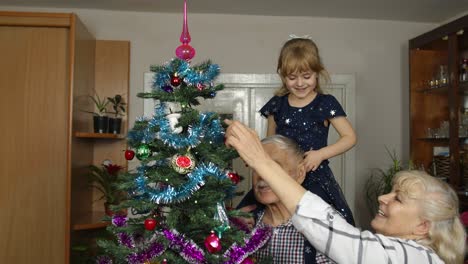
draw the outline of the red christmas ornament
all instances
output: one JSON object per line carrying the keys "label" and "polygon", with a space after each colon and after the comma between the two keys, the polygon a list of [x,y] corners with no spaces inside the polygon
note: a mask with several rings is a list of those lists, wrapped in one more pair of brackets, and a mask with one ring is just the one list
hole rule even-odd
{"label": "red christmas ornament", "polygon": [[238,184],[239,183],[241,178],[240,177],[236,172],[230,172],[227,174],[228,176],[234,184]]}
{"label": "red christmas ornament", "polygon": [[163,264],[167,264],[167,262],[168,264],[167,259],[162,259],[164,260],[160,263]]}
{"label": "red christmas ornament", "polygon": [[124,156],[125,154],[125,159],[128,160],[132,160],[134,158],[135,154],[136,153],[132,150],[126,150]]}
{"label": "red christmas ornament", "polygon": [[180,156],[176,159],[176,163],[179,167],[186,168],[190,167],[192,163],[192,160],[187,156]]}
{"label": "red christmas ornament", "polygon": [[221,250],[221,245],[220,240],[213,231],[212,231],[210,235],[207,237],[206,238],[204,242],[205,246],[210,253],[212,254],[217,252]]}
{"label": "red christmas ornament", "polygon": [[182,155],[177,154],[173,156],[171,160],[172,168],[179,173],[184,174],[186,174],[193,170],[196,164],[195,159],[190,153],[186,153],[188,154]]}
{"label": "red christmas ornament", "polygon": [[170,82],[172,86],[176,87],[180,85],[181,84],[181,80],[177,75],[173,75],[175,76],[172,76]]}
{"label": "red christmas ornament", "polygon": [[150,231],[154,230],[157,224],[157,221],[156,220],[152,218],[147,218],[149,219],[146,219],[144,223],[145,229]]}
{"label": "red christmas ornament", "polygon": [[254,262],[251,258],[247,257],[241,264],[254,264]]}

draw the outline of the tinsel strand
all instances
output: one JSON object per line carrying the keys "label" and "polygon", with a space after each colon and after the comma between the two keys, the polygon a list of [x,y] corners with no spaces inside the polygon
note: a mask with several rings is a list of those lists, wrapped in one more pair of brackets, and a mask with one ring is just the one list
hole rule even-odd
{"label": "tinsel strand", "polygon": [[196,264],[197,263],[203,263],[204,259],[204,253],[192,240],[186,239],[184,235],[180,235],[177,231],[173,230],[166,230],[162,230],[164,235],[170,242],[169,247],[174,250],[179,251],[179,253],[187,262]]}
{"label": "tinsel strand", "polygon": [[244,260],[250,255],[260,248],[270,239],[272,234],[271,232],[271,228],[267,227],[263,227],[261,228],[257,228],[253,229],[251,234],[249,238],[244,238],[245,244],[244,246],[240,246],[235,243],[224,253],[224,257],[228,260],[223,264],[240,264]]}
{"label": "tinsel strand", "polygon": [[[141,195],[145,195],[149,196],[150,200],[158,204],[166,204],[182,202],[190,198],[194,192],[196,192],[199,188],[205,184],[205,179],[207,176],[211,176],[221,180],[228,178],[227,174],[219,168],[214,163],[204,164],[206,163],[201,163],[196,166],[193,171],[186,176],[190,179],[183,185],[178,187],[177,189],[169,185],[163,189],[155,188],[148,186],[147,178],[142,171],[135,180],[136,188],[135,192]],[[235,186],[233,186],[230,192],[234,191]]]}

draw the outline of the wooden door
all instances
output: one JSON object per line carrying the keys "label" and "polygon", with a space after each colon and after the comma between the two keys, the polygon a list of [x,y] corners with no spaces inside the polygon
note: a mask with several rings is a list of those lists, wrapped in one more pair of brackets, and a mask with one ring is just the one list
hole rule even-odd
{"label": "wooden door", "polygon": [[0,87],[1,91],[0,102],[0,119],[2,123],[0,142],[1,149],[0,156],[0,263],[64,263],[66,251],[66,194],[69,103],[68,74],[69,70],[68,57],[69,51],[68,28],[54,27],[0,26]]}

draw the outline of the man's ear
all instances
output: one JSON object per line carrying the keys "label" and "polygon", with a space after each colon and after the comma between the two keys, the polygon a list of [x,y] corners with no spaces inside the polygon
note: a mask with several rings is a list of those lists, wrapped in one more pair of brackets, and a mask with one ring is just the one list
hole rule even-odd
{"label": "man's ear", "polygon": [[428,234],[431,227],[431,222],[427,220],[422,220],[416,227],[413,232],[416,235],[421,236],[425,236]]}
{"label": "man's ear", "polygon": [[304,181],[306,174],[305,166],[303,162],[299,163],[297,170],[297,176],[296,180],[300,185]]}

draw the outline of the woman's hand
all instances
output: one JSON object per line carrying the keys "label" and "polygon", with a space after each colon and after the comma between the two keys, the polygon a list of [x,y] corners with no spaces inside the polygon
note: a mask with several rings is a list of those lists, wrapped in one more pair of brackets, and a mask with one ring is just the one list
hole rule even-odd
{"label": "woman's hand", "polygon": [[319,151],[311,150],[306,152],[305,153],[303,162],[304,167],[307,172],[317,170],[323,160],[324,160],[321,155]]}
{"label": "woman's hand", "polygon": [[255,164],[262,161],[270,159],[268,155],[264,150],[259,138],[256,132],[238,121],[233,121],[227,119],[223,121],[228,125],[229,125],[226,131],[226,140],[225,142],[226,146],[235,148],[239,154],[242,159],[253,169],[255,169]]}

